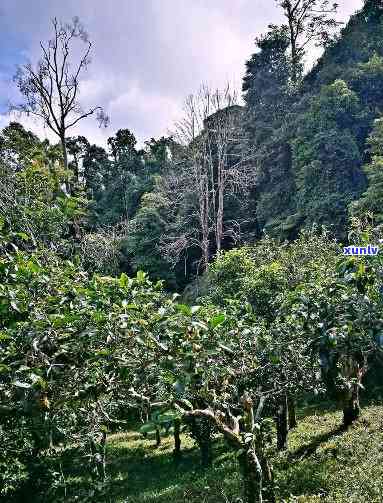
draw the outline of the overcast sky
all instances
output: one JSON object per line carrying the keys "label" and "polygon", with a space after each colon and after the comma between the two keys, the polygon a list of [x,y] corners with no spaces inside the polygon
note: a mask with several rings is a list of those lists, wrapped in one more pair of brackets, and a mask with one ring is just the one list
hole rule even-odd
{"label": "overcast sky", "polygon": [[[183,101],[188,94],[196,92],[203,81],[214,87],[223,87],[228,80],[239,89],[246,61],[254,51],[254,38],[266,30],[268,24],[281,22],[281,16],[273,0],[0,0],[0,128],[10,120],[6,113],[8,101],[15,100],[15,87],[12,79],[16,66],[29,60],[35,62],[39,56],[39,41],[50,39],[50,19],[55,16],[66,22],[78,15],[89,33],[93,43],[92,62],[82,84],[81,92],[83,105],[102,105],[110,116],[110,127],[101,131],[93,119],[87,119],[70,134],[82,134],[95,143],[105,144],[105,139],[121,128],[129,128],[140,141],[164,135],[181,114]],[[350,15],[362,6],[363,0],[339,0],[339,19],[346,22]],[[43,137],[49,135],[38,123],[27,119],[19,120]]]}

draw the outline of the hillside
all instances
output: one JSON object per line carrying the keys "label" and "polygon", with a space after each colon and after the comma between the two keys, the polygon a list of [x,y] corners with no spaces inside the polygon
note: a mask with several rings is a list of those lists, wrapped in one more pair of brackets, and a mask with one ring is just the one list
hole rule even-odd
{"label": "hillside", "polygon": [[[305,409],[297,427],[290,435],[290,446],[287,452],[273,456],[275,470],[277,474],[276,483],[280,497],[279,501],[307,503],[322,502],[335,503],[381,503],[383,495],[383,405],[370,405],[364,409],[362,418],[348,431],[340,431],[341,413],[337,411],[329,412],[315,406]],[[215,459],[213,467],[204,471],[200,468],[198,453],[189,437],[182,435],[183,459],[178,463],[174,463],[172,436],[164,438],[160,447],[155,448],[155,438],[144,439],[137,431],[123,434],[111,435],[108,440],[108,471],[110,475],[107,485],[98,492],[92,485],[88,485],[79,468],[75,469],[65,480],[66,497],[63,496],[64,486],[59,487],[44,500],[36,499],[34,503],[56,502],[89,501],[96,503],[190,503],[237,503],[241,494],[241,486],[235,459],[226,454],[220,439],[215,442]],[[64,465],[72,463],[69,457]],[[77,461],[73,466],[81,466]]]}
{"label": "hillside", "polygon": [[346,228],[352,202],[358,200],[368,185],[365,166],[370,160],[370,148],[367,141],[376,119],[380,119],[383,109],[382,88],[383,76],[382,56],[383,12],[380,0],[366,1],[364,7],[348,21],[337,38],[330,43],[312,70],[304,77],[298,92],[292,95],[286,75],[287,60],[285,50],[288,41],[283,30],[274,28],[258,41],[258,50],[247,63],[243,89],[247,107],[247,120],[244,125],[247,131],[250,151],[254,150],[256,185],[251,206],[256,228],[279,238],[294,239],[302,227],[309,227],[316,223],[323,224],[342,240],[347,240]]}
{"label": "hillside", "polygon": [[[58,144],[41,139],[18,122],[11,122],[0,131],[0,446],[0,499],[13,503],[35,502],[206,503],[346,502],[383,501],[382,485],[383,265],[383,117],[383,12],[381,0],[367,0],[339,34],[335,5],[328,0],[274,0],[286,24],[272,25],[256,38],[254,52],[245,65],[242,106],[230,85],[216,90],[203,85],[185,100],[183,114],[170,136],[147,140],[140,149],[133,131],[123,127],[107,138],[103,148],[68,132],[94,114],[100,125],[108,125],[108,115],[102,106],[83,107],[79,86],[91,61],[92,40],[77,16],[68,23],[54,17],[51,22],[51,35],[39,44],[40,58],[20,67],[14,80],[23,101],[15,110],[38,117],[57,137]],[[304,69],[314,43],[325,48],[323,56],[308,76]],[[365,409],[360,398],[371,401]]]}
{"label": "hillside", "polygon": [[305,78],[305,90],[316,89],[321,85],[328,84],[337,79],[349,76],[354,66],[361,63],[366,63],[374,52],[383,56],[382,35],[383,28],[382,24],[383,6],[380,0],[366,0],[364,7],[360,11],[355,13],[341,30],[341,35],[336,42],[328,48],[317,62],[314,67]]}

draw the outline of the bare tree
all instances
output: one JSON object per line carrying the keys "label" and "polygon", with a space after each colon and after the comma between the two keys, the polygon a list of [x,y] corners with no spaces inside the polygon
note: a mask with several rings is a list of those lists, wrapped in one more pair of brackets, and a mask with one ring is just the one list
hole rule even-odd
{"label": "bare tree", "polygon": [[293,83],[296,83],[301,72],[302,63],[305,53],[307,45],[313,42],[319,45],[326,45],[330,40],[331,34],[341,23],[337,22],[333,17],[336,12],[338,7],[338,3],[331,3],[330,0],[276,0],[278,4],[283,10],[285,16],[288,22],[290,41],[292,69],[292,77]]}
{"label": "bare tree", "polygon": [[[18,88],[24,99],[23,103],[11,106],[11,110],[17,111],[23,114],[36,116],[43,120],[44,124],[59,137],[63,152],[64,166],[68,167],[66,136],[67,131],[83,119],[96,113],[100,125],[107,125],[108,119],[102,108],[98,106],[85,110],[81,106],[78,99],[81,76],[90,63],[90,53],[92,45],[87,33],[77,17],[69,24],[61,24],[55,17],[52,21],[53,29],[53,38],[46,43],[40,42],[42,54],[41,58],[35,66],[30,63],[20,66],[14,78]],[[84,52],[76,59],[76,44],[80,40],[85,46]]]}
{"label": "bare tree", "polygon": [[173,213],[178,216],[174,220],[174,232],[164,236],[164,252],[175,264],[187,249],[194,246],[201,250],[201,269],[206,270],[212,252],[219,252],[222,248],[224,238],[229,236],[233,241],[238,241],[240,232],[240,222],[225,222],[225,209],[226,195],[242,195],[249,189],[251,179],[246,172],[239,146],[241,133],[240,120],[242,109],[237,103],[236,95],[231,90],[229,86],[223,91],[214,91],[203,85],[198,93],[187,98],[184,109],[185,113],[183,119],[177,124],[173,137],[179,144],[184,146],[181,159],[173,159],[173,170],[162,181],[162,187],[171,203]]}

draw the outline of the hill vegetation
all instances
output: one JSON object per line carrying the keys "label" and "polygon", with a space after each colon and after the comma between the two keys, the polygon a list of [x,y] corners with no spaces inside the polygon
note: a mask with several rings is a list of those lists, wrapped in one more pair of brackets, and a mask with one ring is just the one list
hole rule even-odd
{"label": "hill vegetation", "polygon": [[[41,63],[21,67],[15,79],[24,100],[17,110],[40,116],[58,137],[58,145],[43,140],[13,121],[0,133],[0,442],[0,494],[3,501],[154,501],[258,502],[297,501],[381,501],[383,492],[381,466],[381,399],[383,331],[382,254],[344,255],[343,246],[379,246],[382,236],[381,173],[383,158],[383,45],[383,8],[379,0],[369,0],[340,32],[333,17],[337,7],[324,0],[276,0],[287,20],[256,39],[256,51],[247,63],[243,86],[244,106],[240,106],[233,89],[212,90],[204,86],[185,101],[185,114],[170,137],[149,140],[140,151],[132,131],[124,128],[108,139],[108,150],[92,144],[83,136],[68,137],[70,127],[95,113],[105,126],[108,119],[99,105],[83,113],[77,96],[83,69],[89,64],[90,40],[78,18],[71,25],[53,21],[53,42],[43,45]],[[325,46],[323,55],[307,75],[303,69],[310,42]],[[85,51],[77,66],[69,64],[72,40],[84,42]]]}
{"label": "hill vegetation", "polygon": [[[68,467],[68,474],[49,495],[45,495],[44,502],[56,501],[65,495],[65,501],[72,502],[79,496],[85,501],[122,503],[128,501],[135,501],[139,503],[182,503],[187,500],[208,503],[218,503],[236,500],[241,488],[236,459],[226,453],[223,445],[218,441],[214,442],[215,460],[211,467],[203,471],[198,467],[198,454],[188,435],[181,435],[184,448],[184,458],[175,466],[172,454],[173,444],[171,437],[164,437],[160,448],[153,448],[155,442],[154,435],[144,439],[137,433],[131,432],[127,434],[117,434],[110,437],[108,451],[108,470],[110,478],[106,487],[97,490],[80,466],[69,455],[64,465]],[[365,408],[363,420],[346,433],[338,430],[340,415],[337,411],[323,411],[318,405],[306,408],[297,428],[291,434],[291,451],[273,455],[278,472],[277,485],[282,501],[310,503],[322,501],[340,502],[361,501],[380,501],[383,490],[382,483],[382,455],[380,446],[382,441],[381,406],[369,406]]]}

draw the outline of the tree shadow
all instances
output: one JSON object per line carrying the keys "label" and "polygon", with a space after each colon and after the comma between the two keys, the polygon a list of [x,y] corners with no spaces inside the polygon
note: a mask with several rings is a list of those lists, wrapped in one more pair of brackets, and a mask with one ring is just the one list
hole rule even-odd
{"label": "tree shadow", "polygon": [[[222,481],[231,479],[235,468],[232,461],[214,463],[213,467],[205,469],[201,466],[199,449],[195,447],[183,447],[181,458],[175,459],[169,450],[169,443],[164,442],[156,449],[152,446],[146,446],[138,445],[132,449],[131,442],[134,437],[130,437],[129,442],[113,442],[107,449],[107,481],[102,485],[94,481],[79,458],[68,456],[68,463],[65,464],[66,472],[65,502],[86,501],[109,503],[120,501],[131,503],[149,502],[164,503],[191,499],[203,502],[217,502],[222,500],[217,499],[223,486]],[[225,446],[223,442],[214,442],[215,459],[225,452]],[[55,501],[62,501],[63,487],[56,492]]]}
{"label": "tree shadow", "polygon": [[335,428],[330,431],[316,436],[311,442],[300,447],[294,451],[290,452],[287,457],[289,462],[295,461],[299,461],[310,456],[315,453],[318,448],[323,444],[335,436],[345,433],[346,428],[342,425],[336,428]]}
{"label": "tree shadow", "polygon": [[319,417],[323,417],[327,415],[332,412],[339,412],[340,410],[338,406],[332,402],[326,402],[321,402],[308,404],[304,405],[299,409],[297,413],[297,417],[298,421],[301,421],[308,417],[316,416]]}
{"label": "tree shadow", "polygon": [[309,495],[325,497],[329,489],[328,484],[328,475],[337,453],[337,449],[328,448],[320,455],[316,454],[316,451],[330,440],[337,436],[341,435],[346,431],[342,426],[338,426],[328,431],[318,434],[310,441],[302,445],[293,451],[287,452],[281,457],[275,460],[275,467],[278,467],[277,485],[279,488],[279,496],[283,499],[295,495]]}

